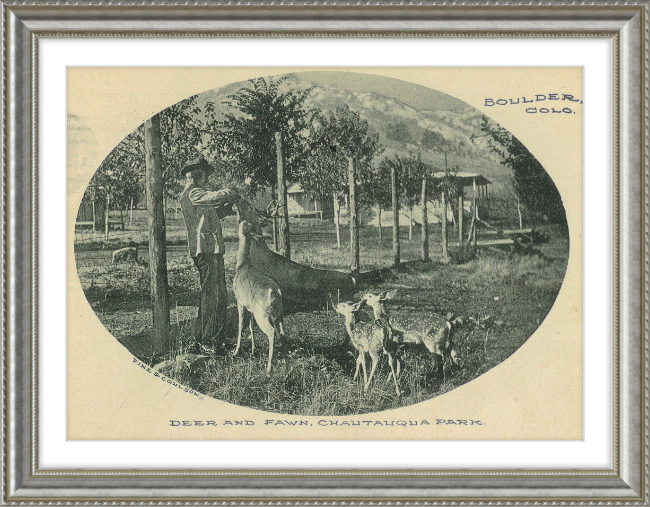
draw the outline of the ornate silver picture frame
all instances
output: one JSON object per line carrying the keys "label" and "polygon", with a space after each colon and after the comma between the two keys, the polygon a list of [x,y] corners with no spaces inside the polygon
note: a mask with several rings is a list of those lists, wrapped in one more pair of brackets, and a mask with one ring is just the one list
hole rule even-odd
{"label": "ornate silver picture frame", "polygon": [[[33,2],[3,2],[4,167],[3,218],[4,313],[3,398],[3,502],[8,505],[55,504],[255,504],[374,505],[385,504],[489,504],[506,505],[559,504],[649,505],[648,402],[649,349],[647,345],[649,300],[647,279],[649,231],[648,227],[649,111],[649,11],[647,2],[466,2],[368,3],[308,2],[231,3],[115,2]],[[38,272],[38,193],[39,148],[38,137],[39,40],[55,37],[324,37],[494,37],[512,40],[529,37],[602,38],[612,41],[612,93],[613,115],[612,148],[612,386],[612,469],[570,470],[348,470],[342,465],[338,470],[47,470],[39,465]]]}

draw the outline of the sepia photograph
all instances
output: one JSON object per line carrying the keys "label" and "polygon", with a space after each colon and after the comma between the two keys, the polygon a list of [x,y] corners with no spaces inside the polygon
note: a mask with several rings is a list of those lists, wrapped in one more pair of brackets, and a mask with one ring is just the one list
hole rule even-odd
{"label": "sepia photograph", "polygon": [[[468,417],[376,415],[440,398],[486,374],[509,359],[536,333],[556,303],[565,280],[572,240],[581,242],[581,231],[570,231],[566,199],[545,167],[513,133],[489,116],[491,111],[510,109],[525,117],[552,116],[559,122],[582,117],[581,90],[560,87],[535,94],[485,97],[481,110],[450,94],[406,80],[341,68],[268,74],[236,81],[189,96],[152,115],[114,146],[96,166],[99,135],[82,112],[68,109],[68,179],[72,193],[75,274],[69,273],[93,313],[84,312],[86,322],[96,321],[133,357],[127,366],[140,369],[166,389],[181,392],[190,403],[212,399],[266,414],[261,419],[217,416],[188,419],[174,412],[163,419],[168,432],[186,426],[262,425],[313,426],[341,425],[392,426],[485,425],[485,421]],[[84,68],[70,69],[69,79],[83,79]],[[579,327],[583,315],[577,310],[573,314]]]}

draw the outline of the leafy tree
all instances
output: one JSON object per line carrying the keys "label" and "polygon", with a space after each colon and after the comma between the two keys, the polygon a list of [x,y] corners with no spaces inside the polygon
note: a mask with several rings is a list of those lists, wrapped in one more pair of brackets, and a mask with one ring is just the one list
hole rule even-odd
{"label": "leafy tree", "polygon": [[[202,145],[203,125],[199,117],[201,111],[197,104],[197,96],[192,96],[171,106],[160,113],[161,139],[163,162],[163,175],[166,195],[177,200],[185,182],[180,177],[180,169],[188,160],[202,155]],[[144,137],[142,137],[142,151],[144,154]]]}
{"label": "leafy tree", "polygon": [[381,225],[382,219],[382,211],[390,208],[392,204],[391,183],[391,178],[390,167],[384,164],[380,164],[369,171],[364,173],[365,179],[361,182],[366,203],[378,207],[378,219],[379,241],[381,244],[383,230]]}
{"label": "leafy tree", "polygon": [[288,181],[295,181],[297,175],[303,171],[309,154],[307,135],[317,110],[305,108],[305,102],[311,90],[280,92],[280,85],[290,77],[286,76],[275,80],[271,78],[258,78],[249,80],[250,87],[244,87],[227,98],[222,104],[235,110],[226,114],[224,120],[217,120],[215,104],[211,103],[206,104],[207,149],[213,157],[227,162],[230,166],[230,172],[235,179],[248,184],[251,192],[270,187],[274,189],[277,182],[277,158],[274,132],[282,132],[285,173]]}
{"label": "leafy tree", "polygon": [[[492,122],[484,115],[481,124],[482,135],[488,139],[489,149],[500,156],[502,164],[513,172],[515,191],[520,200],[528,210],[541,216],[546,216],[550,222],[566,225],[566,215],[560,194],[552,179],[539,162],[519,140],[508,131],[499,125]],[[472,136],[473,139],[479,136]]]}
{"label": "leafy tree", "polygon": [[[111,209],[127,210],[133,200],[133,206],[137,206],[144,195],[144,174],[141,170],[140,157],[144,158],[144,144],[140,154],[140,141],[143,133],[138,129],[123,140],[119,145],[115,147],[103,161],[91,180],[84,196],[85,201],[100,204],[96,207],[106,212]],[[104,224],[106,219],[103,215],[95,217],[96,224]]]}
{"label": "leafy tree", "polygon": [[346,189],[348,180],[348,158],[352,157],[355,165],[357,180],[357,200],[360,205],[369,205],[369,195],[364,184],[368,177],[374,157],[382,153],[384,148],[379,142],[379,135],[370,133],[368,122],[360,117],[359,113],[351,110],[347,105],[335,109],[337,111],[318,115],[311,130],[309,147],[310,155],[298,178],[302,186],[311,197],[323,199],[327,196],[333,196],[335,203],[335,223],[338,231],[338,219],[336,211],[340,197]]}
{"label": "leafy tree", "polygon": [[[100,208],[108,201],[110,209],[126,210],[132,203],[136,207],[144,201],[145,165],[144,124],[140,126],[116,146],[102,162],[92,179],[84,197],[85,202],[92,200],[101,203]],[[163,177],[165,184],[165,195],[176,200],[182,187],[179,175],[179,169],[188,159],[197,157],[200,153],[202,131],[201,124],[197,117],[199,110],[196,103],[198,98],[194,96],[174,104],[160,113]]]}
{"label": "leafy tree", "polygon": [[400,166],[401,197],[400,202],[409,209],[409,241],[412,241],[413,211],[414,206],[421,201],[422,180],[427,179],[428,194],[433,195],[435,186],[437,182],[433,177],[433,169],[422,161],[420,153],[417,155],[409,155],[409,157],[395,157]]}
{"label": "leafy tree", "polygon": [[[399,201],[401,190],[400,180],[403,172],[403,160],[397,154],[393,157],[386,157],[380,162],[379,169],[382,172],[386,172],[391,175],[391,205],[393,216],[393,266],[398,267],[400,263],[400,252],[399,221],[399,214],[401,207]],[[393,181],[393,172],[396,178]],[[395,196],[395,201],[392,200]]]}
{"label": "leafy tree", "polygon": [[389,123],[386,128],[386,137],[391,140],[395,141],[404,145],[413,141],[413,137],[410,130],[409,126],[406,122],[402,121],[398,121],[394,123]]}
{"label": "leafy tree", "polygon": [[446,145],[446,141],[442,134],[438,132],[427,130],[423,134],[421,142],[421,145],[423,149],[441,153],[444,153]]}

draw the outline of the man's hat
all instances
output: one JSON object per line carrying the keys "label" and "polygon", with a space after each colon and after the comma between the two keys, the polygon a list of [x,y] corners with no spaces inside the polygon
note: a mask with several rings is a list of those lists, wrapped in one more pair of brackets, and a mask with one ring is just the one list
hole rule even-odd
{"label": "man's hat", "polygon": [[206,176],[210,174],[216,170],[202,157],[192,159],[188,160],[183,166],[180,172],[181,176],[185,176],[186,173],[190,171],[202,170],[206,172]]}

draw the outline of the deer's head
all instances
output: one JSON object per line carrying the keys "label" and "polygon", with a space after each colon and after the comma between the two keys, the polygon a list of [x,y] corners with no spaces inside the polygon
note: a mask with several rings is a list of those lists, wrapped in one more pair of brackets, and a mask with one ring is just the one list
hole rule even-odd
{"label": "deer's head", "polygon": [[247,201],[241,198],[236,204],[237,208],[239,222],[248,221],[251,231],[259,235],[262,235],[262,228],[269,225],[270,221],[266,214],[258,210]]}

